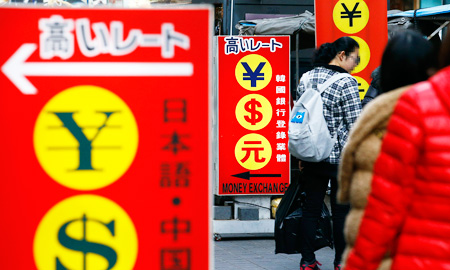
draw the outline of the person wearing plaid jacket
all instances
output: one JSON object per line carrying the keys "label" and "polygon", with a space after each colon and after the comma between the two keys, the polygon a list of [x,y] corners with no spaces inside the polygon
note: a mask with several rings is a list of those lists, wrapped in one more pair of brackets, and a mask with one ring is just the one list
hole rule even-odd
{"label": "person wearing plaid jacket", "polygon": [[[323,202],[329,180],[331,180],[331,204],[333,220],[333,234],[335,245],[335,258],[334,262],[335,270],[340,270],[341,257],[346,245],[343,234],[344,221],[349,209],[349,205],[341,205],[336,203],[338,165],[342,150],[348,138],[350,130],[361,112],[361,103],[359,95],[358,82],[352,77],[344,77],[331,84],[322,94],[324,116],[330,132],[333,136],[337,133],[337,141],[329,157],[321,162],[313,162],[299,161],[302,172],[302,180],[306,197],[301,226],[302,236],[300,270],[318,270],[320,264],[316,261],[314,244],[317,226],[317,221],[320,216]],[[314,90],[334,75],[345,72],[350,73],[359,63],[359,44],[350,37],[342,37],[331,43],[325,43],[314,53],[314,69],[309,72],[309,79]],[[297,90],[297,99],[305,92],[305,84],[301,80]]]}

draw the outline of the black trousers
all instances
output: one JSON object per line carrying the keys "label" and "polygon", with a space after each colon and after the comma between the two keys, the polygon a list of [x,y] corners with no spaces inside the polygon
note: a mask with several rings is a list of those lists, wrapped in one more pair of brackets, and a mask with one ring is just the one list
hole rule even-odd
{"label": "black trousers", "polygon": [[320,217],[322,206],[328,185],[329,180],[331,180],[331,193],[330,198],[333,227],[333,233],[335,248],[335,264],[339,264],[346,245],[343,233],[345,218],[349,211],[349,205],[336,204],[337,184],[337,177],[338,165],[325,162],[314,163],[302,162],[303,169],[302,182],[306,196],[305,207],[303,213],[302,223],[301,221],[303,235],[302,248],[302,259],[309,262],[315,260],[314,247],[314,241],[316,233],[318,217]]}

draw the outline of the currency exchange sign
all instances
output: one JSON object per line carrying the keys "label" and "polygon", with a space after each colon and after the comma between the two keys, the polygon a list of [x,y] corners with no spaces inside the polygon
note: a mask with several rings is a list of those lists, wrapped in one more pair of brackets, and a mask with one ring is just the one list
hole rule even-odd
{"label": "currency exchange sign", "polygon": [[353,71],[352,74],[358,81],[359,87],[360,98],[363,99],[369,87],[371,80],[370,76],[373,70],[381,64],[381,57],[388,39],[387,24],[387,2],[376,0],[315,0],[316,24],[316,45],[317,47],[326,42],[331,42],[343,36],[349,36],[353,38],[358,42],[360,51],[360,62]]}
{"label": "currency exchange sign", "polygon": [[290,182],[290,157],[287,146],[288,139],[287,135],[290,109],[290,42],[289,36],[256,36],[250,37],[230,36],[218,38],[218,71],[219,129],[218,176],[217,191],[219,195],[283,194]]}
{"label": "currency exchange sign", "polygon": [[106,269],[123,270],[172,270],[209,269],[211,265],[209,214],[210,207],[209,158],[209,104],[211,77],[210,43],[212,30],[210,7],[197,6],[189,9],[160,9],[130,10],[106,9],[62,9],[0,8],[0,26],[3,46],[0,55],[0,124],[2,128],[0,139],[3,143],[0,167],[1,242],[0,251],[0,269],[64,270],[69,269],[92,270]]}

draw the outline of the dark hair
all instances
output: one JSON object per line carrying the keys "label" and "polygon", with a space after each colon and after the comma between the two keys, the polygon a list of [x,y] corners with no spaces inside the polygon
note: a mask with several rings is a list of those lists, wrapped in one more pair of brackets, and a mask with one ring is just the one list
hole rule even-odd
{"label": "dark hair", "polygon": [[440,68],[444,68],[445,67],[450,66],[450,35],[448,32],[441,46],[440,51],[439,57],[440,63]]}
{"label": "dark hair", "polygon": [[359,44],[353,39],[349,37],[342,37],[331,43],[325,43],[320,46],[315,52],[313,58],[313,66],[323,66],[329,64],[335,57],[339,52],[344,51],[346,56],[349,56],[351,52],[355,51],[356,48],[359,48]]}
{"label": "dark hair", "polygon": [[437,50],[434,46],[419,33],[414,31],[407,30],[396,34],[388,43],[384,51],[380,71],[380,80],[381,92],[385,92],[396,89],[400,87],[416,83],[422,81],[427,80],[430,74],[428,73],[432,67],[433,68],[437,69],[438,65]]}

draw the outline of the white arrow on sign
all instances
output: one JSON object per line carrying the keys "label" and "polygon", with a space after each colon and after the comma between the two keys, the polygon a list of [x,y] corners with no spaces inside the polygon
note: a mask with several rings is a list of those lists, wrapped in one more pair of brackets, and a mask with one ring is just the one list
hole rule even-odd
{"label": "white arrow on sign", "polygon": [[192,76],[193,72],[193,64],[188,62],[173,62],[169,63],[155,62],[150,63],[140,62],[25,62],[33,53],[37,48],[37,44],[28,43],[21,46],[8,60],[0,69],[23,94],[31,95],[37,93],[37,89],[25,76],[67,76],[71,77],[75,76],[80,77],[152,77],[156,76],[160,77],[171,76],[183,77]]}

